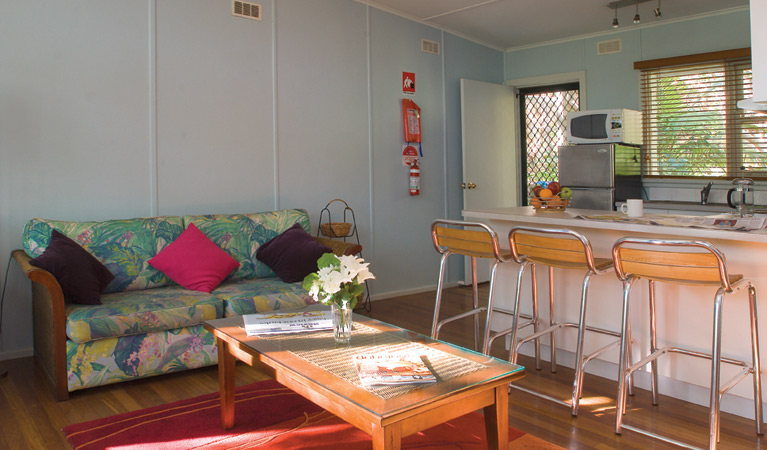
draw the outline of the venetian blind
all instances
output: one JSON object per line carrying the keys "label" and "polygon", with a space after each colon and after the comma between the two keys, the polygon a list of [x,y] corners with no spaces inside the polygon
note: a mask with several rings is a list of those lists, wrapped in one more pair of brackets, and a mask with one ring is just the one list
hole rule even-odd
{"label": "venetian blind", "polygon": [[635,68],[641,68],[641,94],[643,113],[644,177],[725,177],[748,176],[752,178],[767,178],[767,113],[740,110],[737,106],[738,101],[752,96],[752,85],[750,51],[746,57],[740,56],[730,57],[719,57],[709,60],[669,65],[646,62],[636,63]]}

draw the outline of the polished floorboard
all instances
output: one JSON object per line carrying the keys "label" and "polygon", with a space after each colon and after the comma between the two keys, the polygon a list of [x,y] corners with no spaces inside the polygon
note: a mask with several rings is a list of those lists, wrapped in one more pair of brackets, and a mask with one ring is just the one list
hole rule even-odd
{"label": "polished floorboard", "polygon": [[[31,357],[0,362],[9,371],[8,376],[0,379],[0,449],[70,449],[60,430],[66,425],[149,407],[217,391],[218,386],[216,366],[74,392],[68,401],[54,402],[41,370]],[[509,398],[510,425],[569,449],[674,449],[678,447],[628,431],[619,436],[614,433],[614,410],[615,382],[587,374],[579,417],[572,417],[567,407],[512,389]],[[663,396],[658,407],[651,406],[649,392],[638,390],[630,400],[628,421],[700,446],[707,446],[708,413],[706,408]],[[383,321],[425,334],[429,334],[434,303],[434,291],[372,302],[372,312],[366,314]],[[534,369],[529,358],[521,357],[519,362],[529,368],[526,377],[519,383],[538,390],[544,390],[555,398],[568,399],[571,390],[572,370],[561,366],[553,375],[545,361],[540,372]],[[756,435],[753,421],[722,413],[720,449],[744,449],[767,448],[767,440]],[[445,325],[440,338],[446,341],[467,347],[473,347],[471,318]],[[443,313],[447,315],[468,307],[471,302],[471,287],[455,287],[446,290],[443,302]],[[236,384],[240,385],[268,378],[256,370],[239,363]],[[500,339],[493,351],[494,356],[505,358]],[[485,297],[486,289],[483,285],[481,298]]]}

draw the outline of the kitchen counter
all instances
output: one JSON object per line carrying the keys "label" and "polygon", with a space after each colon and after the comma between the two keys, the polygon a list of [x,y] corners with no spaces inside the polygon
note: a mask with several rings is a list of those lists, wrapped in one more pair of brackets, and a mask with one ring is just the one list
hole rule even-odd
{"label": "kitchen counter", "polygon": [[[767,229],[748,231],[735,231],[727,229],[704,229],[691,226],[676,226],[658,225],[650,223],[653,218],[666,219],[677,217],[681,220],[690,219],[684,216],[645,214],[642,218],[635,220],[628,219],[626,215],[618,212],[610,211],[575,209],[567,209],[563,211],[537,211],[530,207],[512,207],[508,208],[465,210],[461,213],[469,220],[493,220],[525,222],[537,225],[549,225],[561,227],[574,227],[601,230],[614,230],[626,233],[634,233],[672,236],[676,238],[717,239],[735,241],[743,241],[767,243]],[[586,218],[596,216],[602,217],[608,220],[590,220]],[[728,215],[718,215],[717,217],[731,217]],[[614,221],[609,221],[610,217],[614,217]]]}
{"label": "kitchen counter", "polygon": [[[530,207],[508,208],[467,210],[461,212],[466,220],[485,222],[495,229],[501,239],[501,245],[508,249],[508,232],[515,225],[568,228],[578,231],[590,240],[595,256],[610,258],[612,246],[618,238],[626,236],[675,239],[698,239],[710,242],[725,254],[729,272],[742,274],[752,282],[757,291],[757,302],[763,318],[767,312],[767,230],[741,231],[650,224],[654,218],[688,220],[697,218],[693,216],[645,215],[637,222],[618,212],[570,209],[560,212],[536,211]],[[658,334],[664,345],[679,345],[710,352],[712,335],[711,330],[714,290],[710,288],[657,283]],[[660,364],[660,393],[707,406],[710,362],[695,358],[673,357]],[[619,330],[622,311],[622,282],[611,272],[593,278],[589,293],[588,324],[604,329]],[[742,289],[726,296],[724,307],[723,354],[747,361],[751,359],[747,293]],[[557,321],[575,321],[579,318],[580,290],[584,273],[576,271],[555,269],[555,287],[557,299]],[[649,346],[647,284],[642,281],[634,290],[632,321],[634,346],[646,353]],[[500,266],[497,275],[495,303],[500,309],[511,310],[516,286],[517,264],[512,262]],[[742,382],[726,394],[721,410],[745,417],[753,417],[753,389],[749,382]],[[611,350],[587,365],[588,372],[616,381],[618,350]],[[573,368],[575,330],[562,331],[557,343],[558,362]],[[548,322],[548,270],[538,269],[540,320]],[[586,336],[585,352],[589,353],[610,342],[606,337],[591,333]],[[523,313],[531,313],[529,272],[523,281],[521,307]],[[762,320],[760,341],[763,365],[767,362],[767,328]],[[499,314],[490,327],[496,331],[511,325],[509,319]],[[636,384],[643,389],[649,389],[649,373],[638,371]],[[548,338],[542,340],[542,357],[548,360]],[[524,354],[531,354],[533,344],[527,344],[521,348]],[[601,220],[590,220],[582,217],[596,217]],[[520,335],[525,336],[531,332],[526,329]],[[588,396],[589,387],[586,383],[585,390]]]}

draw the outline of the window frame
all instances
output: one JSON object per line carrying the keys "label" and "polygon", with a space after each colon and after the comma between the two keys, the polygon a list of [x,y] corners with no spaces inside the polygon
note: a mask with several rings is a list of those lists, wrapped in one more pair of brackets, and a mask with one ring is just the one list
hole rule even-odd
{"label": "window frame", "polygon": [[737,72],[750,70],[750,48],[739,49],[635,62],[633,69],[643,71],[640,75],[640,103],[647,118],[647,103],[653,101],[647,96],[652,92],[648,88],[654,81],[645,79],[649,75],[644,72],[648,71],[683,69],[687,66],[699,66],[702,70],[704,64],[722,64],[726,74],[722,81],[727,83],[723,135],[725,172],[721,175],[693,175],[669,174],[654,174],[650,173],[651,155],[647,147],[651,135],[657,135],[656,130],[649,130],[650,122],[646,119],[643,131],[645,141],[644,152],[643,179],[656,181],[665,179],[692,180],[710,179],[715,180],[727,179],[745,175],[755,179],[767,179],[767,168],[760,170],[743,170],[742,163],[754,150],[750,147],[744,151],[742,131],[745,125],[752,123],[766,123],[763,117],[740,113],[736,107],[736,102],[744,97],[744,90],[750,86],[742,84],[742,76],[736,76]]}

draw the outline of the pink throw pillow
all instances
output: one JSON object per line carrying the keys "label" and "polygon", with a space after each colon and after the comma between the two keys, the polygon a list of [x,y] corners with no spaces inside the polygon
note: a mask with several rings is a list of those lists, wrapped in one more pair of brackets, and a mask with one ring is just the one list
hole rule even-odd
{"label": "pink throw pillow", "polygon": [[162,272],[174,281],[185,288],[209,293],[214,289],[235,269],[239,267],[239,263],[202,233],[194,224],[190,224],[184,232],[175,240],[154,257],[149,260],[149,264]]}

